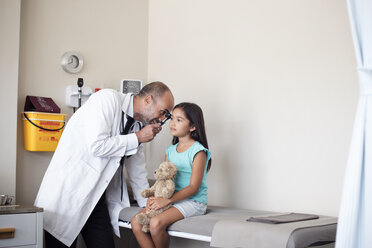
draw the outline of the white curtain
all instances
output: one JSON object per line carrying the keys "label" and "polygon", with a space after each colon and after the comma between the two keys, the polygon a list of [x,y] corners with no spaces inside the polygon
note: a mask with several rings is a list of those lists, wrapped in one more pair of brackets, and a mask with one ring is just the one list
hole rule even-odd
{"label": "white curtain", "polygon": [[372,0],[347,0],[351,27],[355,50],[357,60],[360,91],[359,99],[354,126],[348,162],[345,174],[336,241],[336,248],[372,248]]}

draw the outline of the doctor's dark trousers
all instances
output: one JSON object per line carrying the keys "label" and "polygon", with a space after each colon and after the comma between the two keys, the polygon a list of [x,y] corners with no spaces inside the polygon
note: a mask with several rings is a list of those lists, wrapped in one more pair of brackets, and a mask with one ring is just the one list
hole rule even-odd
{"label": "doctor's dark trousers", "polygon": [[[91,214],[81,231],[81,233],[87,247],[88,248],[114,248],[114,240],[112,226],[110,220],[108,209],[105,200],[105,192],[101,197]],[[58,240],[53,236],[46,231],[45,232],[45,248],[64,248],[68,247]],[[70,247],[76,248],[76,239]]]}

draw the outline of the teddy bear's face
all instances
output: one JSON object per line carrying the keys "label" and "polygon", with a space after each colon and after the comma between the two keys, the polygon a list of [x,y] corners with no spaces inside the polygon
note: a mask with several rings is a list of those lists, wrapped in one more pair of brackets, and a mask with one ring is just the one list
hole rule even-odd
{"label": "teddy bear's face", "polygon": [[156,168],[154,175],[157,180],[159,180],[174,179],[177,173],[177,167],[173,163],[167,162],[163,162],[163,164],[162,162],[157,170]]}

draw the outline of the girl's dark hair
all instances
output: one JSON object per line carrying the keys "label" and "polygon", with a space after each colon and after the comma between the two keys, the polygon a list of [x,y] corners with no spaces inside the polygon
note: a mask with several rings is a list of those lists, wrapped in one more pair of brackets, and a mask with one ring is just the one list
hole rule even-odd
{"label": "girl's dark hair", "polygon": [[[190,126],[194,126],[195,130],[191,132],[191,138],[203,145],[205,148],[209,149],[205,130],[204,119],[202,109],[197,105],[193,103],[186,102],[182,102],[182,103],[177,104],[173,109],[181,108],[184,112],[187,118],[190,122]],[[173,146],[179,142],[179,138],[174,136],[172,142]],[[207,170],[208,172],[211,166],[211,158],[208,163]]]}

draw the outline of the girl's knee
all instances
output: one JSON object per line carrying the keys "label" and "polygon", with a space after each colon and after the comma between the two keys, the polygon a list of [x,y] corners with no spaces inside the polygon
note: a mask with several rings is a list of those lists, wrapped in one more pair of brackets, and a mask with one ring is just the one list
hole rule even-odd
{"label": "girl's knee", "polygon": [[151,235],[156,235],[165,230],[166,228],[162,223],[161,219],[159,218],[157,218],[153,217],[152,219],[151,217],[150,224],[150,231]]}
{"label": "girl's knee", "polygon": [[131,221],[131,225],[133,233],[134,232],[141,231],[142,225],[138,223],[135,217],[133,217]]}

